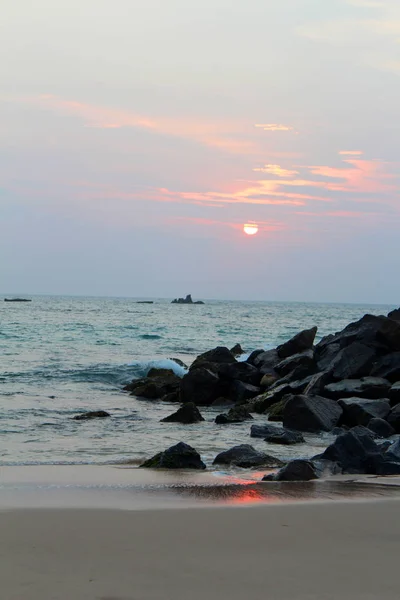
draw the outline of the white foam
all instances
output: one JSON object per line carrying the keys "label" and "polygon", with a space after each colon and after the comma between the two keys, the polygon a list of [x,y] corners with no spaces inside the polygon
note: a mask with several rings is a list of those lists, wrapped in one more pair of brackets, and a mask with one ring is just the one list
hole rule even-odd
{"label": "white foam", "polygon": [[157,359],[159,360],[141,361],[135,361],[131,362],[128,366],[139,366],[143,371],[145,377],[151,368],[166,369],[172,370],[178,377],[183,377],[187,372],[187,368],[183,367],[171,359]]}

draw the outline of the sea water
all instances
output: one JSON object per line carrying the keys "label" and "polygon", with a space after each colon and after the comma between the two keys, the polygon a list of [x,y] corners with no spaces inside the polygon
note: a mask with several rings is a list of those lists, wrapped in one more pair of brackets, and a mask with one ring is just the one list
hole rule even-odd
{"label": "sea water", "polygon": [[[337,331],[366,313],[385,314],[394,307],[361,305],[206,301],[205,305],[176,305],[167,300],[155,299],[153,304],[138,304],[136,299],[73,297],[33,297],[30,303],[0,303],[0,465],[63,464],[104,464],[129,463],[134,465],[181,440],[196,447],[209,467],[217,453],[239,443],[250,443],[257,448],[283,459],[299,456],[313,456],[329,443],[329,435],[306,436],[307,444],[291,447],[269,445],[262,440],[249,438],[250,423],[220,426],[214,423],[215,415],[223,411],[217,408],[200,408],[206,422],[192,425],[161,423],[161,419],[177,409],[176,405],[134,398],[121,390],[123,385],[135,378],[144,376],[152,366],[173,368],[181,376],[186,371],[169,359],[178,358],[188,364],[200,353],[219,345],[230,347],[239,342],[247,353],[257,348],[273,348],[302,329],[318,325],[318,337]],[[107,410],[113,417],[88,421],[74,421],[73,416],[84,410]],[[254,422],[266,422],[266,416],[259,415]]]}

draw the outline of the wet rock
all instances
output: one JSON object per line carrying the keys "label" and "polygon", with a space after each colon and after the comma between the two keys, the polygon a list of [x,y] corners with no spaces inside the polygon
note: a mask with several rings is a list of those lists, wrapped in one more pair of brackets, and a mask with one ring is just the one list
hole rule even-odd
{"label": "wet rock", "polygon": [[282,377],[291,373],[296,369],[298,374],[301,371],[305,376],[315,369],[314,353],[312,349],[293,355],[281,361],[276,365],[275,369]]}
{"label": "wet rock", "polygon": [[264,374],[260,382],[260,387],[264,388],[268,388],[275,384],[276,382],[279,378],[278,374],[275,372],[271,371],[270,373]]}
{"label": "wet rock", "polygon": [[396,433],[400,433],[400,404],[397,404],[391,411],[388,416],[387,420],[394,429],[395,429]]}
{"label": "wet rock", "polygon": [[385,419],[388,415],[391,409],[388,399],[373,400],[369,399],[362,399],[355,397],[340,400],[339,404],[343,410],[343,414],[341,420],[342,424],[352,427],[358,425],[367,426],[372,418],[376,418]]}
{"label": "wet rock", "polygon": [[400,381],[396,382],[398,383],[393,384],[389,391],[389,398],[392,405],[393,406],[397,405],[400,401]]}
{"label": "wet rock", "polygon": [[169,469],[190,469],[203,470],[207,467],[202,461],[198,452],[190,446],[181,442],[159,453],[150,459],[144,462],[139,468]]}
{"label": "wet rock", "polygon": [[384,378],[388,380],[392,383],[400,380],[400,352],[394,352],[381,357],[375,362],[371,371],[371,376]]}
{"label": "wet rock", "polygon": [[195,359],[195,360],[190,367],[190,370],[193,370],[199,367],[204,365],[204,363],[211,363],[219,365],[223,364],[236,363],[236,359],[227,347],[217,347],[200,355]]}
{"label": "wet rock", "polygon": [[294,445],[306,442],[305,441],[302,435],[298,432],[285,429],[276,428],[276,430],[274,433],[270,433],[264,438],[266,442],[271,443],[283,445]]}
{"label": "wet rock", "polygon": [[188,365],[185,364],[181,359],[177,358],[170,358],[170,360],[174,362],[180,366],[187,370],[189,369]]}
{"label": "wet rock", "polygon": [[373,362],[376,357],[375,350],[357,341],[341,349],[326,368],[332,375],[333,378],[337,380],[350,379],[356,379],[370,374]]}
{"label": "wet rock", "polygon": [[308,481],[318,479],[318,473],[316,467],[312,461],[301,459],[296,459],[291,461],[279,471],[276,475],[263,477],[263,481]]}
{"label": "wet rock", "polygon": [[321,348],[317,344],[314,354],[317,361],[317,366],[319,371],[322,372],[328,371],[331,366],[332,362],[336,357],[340,351],[341,347],[339,343],[331,343]]}
{"label": "wet rock", "polygon": [[233,381],[230,385],[229,395],[233,399],[235,403],[240,404],[246,403],[247,401],[252,399],[260,394],[262,388],[240,381]]}
{"label": "wet rock", "polygon": [[159,399],[168,394],[170,394],[178,391],[182,379],[171,370],[165,369],[151,369],[148,374],[147,377],[136,380],[134,380],[124,388],[127,391],[131,392],[132,395],[149,399]]}
{"label": "wet rock", "polygon": [[262,349],[257,349],[253,351],[252,351],[248,358],[244,361],[254,366],[256,366],[255,363],[255,361],[259,355],[260,355],[265,351]]}
{"label": "wet rock", "polygon": [[214,460],[213,464],[223,464],[245,468],[260,467],[260,466],[273,468],[284,465],[281,460],[261,452],[256,451],[251,445],[243,444],[234,447],[227,451],[218,454]]}
{"label": "wet rock", "polygon": [[376,474],[380,476],[391,476],[400,475],[400,461],[391,460],[385,457],[377,464],[376,470]]}
{"label": "wet rock", "polygon": [[277,347],[278,356],[282,359],[288,358],[288,357],[302,352],[311,349],[313,346],[315,338],[317,331],[317,326],[307,330],[302,331],[296,335],[287,342]]}
{"label": "wet rock", "polygon": [[262,374],[266,374],[271,372],[271,369],[274,369],[277,364],[281,361],[281,358],[279,357],[276,349],[271,349],[257,354],[257,355],[253,360],[254,365],[259,369]]}
{"label": "wet rock", "polygon": [[372,474],[376,473],[377,464],[382,460],[382,454],[380,449],[368,433],[365,433],[363,429],[359,428],[353,428],[353,429],[337,437],[335,441],[318,458],[326,459],[339,464],[344,473]]}
{"label": "wet rock", "polygon": [[263,439],[268,435],[276,433],[278,431],[282,431],[282,429],[274,425],[266,424],[261,425],[259,424],[252,424],[250,432],[250,436],[254,438],[261,438]]}
{"label": "wet rock", "polygon": [[338,423],[343,413],[342,409],[335,401],[319,396],[312,396],[296,395],[287,400],[283,413],[283,421],[284,427],[289,429],[310,432],[331,431]]}
{"label": "wet rock", "polygon": [[286,395],[290,394],[291,390],[290,386],[284,384],[284,386],[273,389],[275,390],[270,390],[254,398],[250,403],[252,412],[257,412],[255,413],[261,414],[265,413],[270,407],[276,404]]}
{"label": "wet rock", "polygon": [[180,380],[180,396],[182,402],[192,402],[199,406],[205,406],[210,405],[218,398],[225,395],[226,390],[222,384],[217,374],[205,367],[198,366],[196,369],[190,369],[188,373]]}
{"label": "wet rock", "polygon": [[369,399],[387,398],[391,386],[389,382],[383,378],[371,377],[365,377],[360,379],[349,379],[334,383],[328,384],[324,389],[324,394],[329,397],[335,399],[340,399],[350,397],[359,397]]}
{"label": "wet rock", "polygon": [[367,427],[377,435],[382,438],[386,438],[391,436],[395,434],[394,428],[384,419],[375,417],[371,419],[368,423]]}
{"label": "wet rock", "polygon": [[194,403],[185,403],[174,413],[161,420],[161,422],[169,423],[170,422],[177,422],[185,424],[191,424],[199,422],[204,421],[204,419],[200,412]]}
{"label": "wet rock", "polygon": [[286,395],[282,400],[275,404],[270,407],[266,412],[270,421],[279,422],[283,421],[283,416],[286,405],[288,401],[293,395]]}
{"label": "wet rock", "polygon": [[231,354],[235,357],[237,357],[242,355],[245,353],[240,344],[238,343],[230,349]]}
{"label": "wet rock", "polygon": [[400,440],[398,437],[393,444],[392,443],[386,452],[384,456],[392,460],[399,461],[400,461]]}
{"label": "wet rock", "polygon": [[80,414],[73,417],[74,420],[87,420],[99,418],[104,418],[111,417],[111,416],[108,412],[100,410],[101,411],[92,411]]}
{"label": "wet rock", "polygon": [[390,312],[389,311],[388,318],[392,319],[396,321],[400,321],[400,308],[394,310]]}
{"label": "wet rock", "polygon": [[242,382],[258,386],[260,382],[262,376],[258,369],[248,363],[244,362],[235,362],[233,363],[225,364],[221,364],[218,369],[218,374],[221,379],[230,380],[228,381],[237,380],[242,381]]}
{"label": "wet rock", "polygon": [[222,414],[217,416],[215,420],[215,424],[230,424],[241,423],[247,420],[252,420],[253,418],[249,411],[248,407],[244,406],[237,406],[229,410],[227,414]]}
{"label": "wet rock", "polygon": [[328,385],[331,381],[331,374],[324,372],[318,373],[312,376],[309,382],[302,393],[305,395],[311,395],[309,396],[318,395],[323,395],[323,391],[326,385]]}

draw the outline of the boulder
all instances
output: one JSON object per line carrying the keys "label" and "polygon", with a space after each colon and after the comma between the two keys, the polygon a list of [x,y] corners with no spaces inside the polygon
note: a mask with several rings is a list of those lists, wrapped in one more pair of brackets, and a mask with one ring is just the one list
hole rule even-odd
{"label": "boulder", "polygon": [[273,390],[269,390],[262,394],[254,398],[251,402],[251,411],[261,414],[265,413],[269,408],[277,403],[285,396],[291,393],[291,389],[289,385],[284,385],[284,386],[276,388]]}
{"label": "boulder", "polygon": [[302,431],[310,432],[331,431],[338,423],[342,415],[342,409],[335,401],[319,396],[315,396],[293,395],[287,402],[283,411],[283,424],[285,428]]}
{"label": "boulder", "polygon": [[217,424],[228,424],[241,423],[247,420],[252,420],[253,418],[249,411],[248,407],[244,406],[237,406],[229,410],[227,414],[221,414],[216,417],[215,422]]}
{"label": "boulder", "polygon": [[229,390],[229,394],[233,401],[238,404],[242,404],[258,396],[261,392],[261,388],[238,380],[231,382]]}
{"label": "boulder", "polygon": [[384,378],[388,380],[392,383],[394,383],[400,380],[400,352],[394,352],[381,357],[375,362],[372,369],[370,374],[375,377]]}
{"label": "boulder", "polygon": [[251,445],[243,444],[234,447],[227,451],[218,454],[214,460],[213,464],[221,464],[245,468],[258,467],[267,467],[274,468],[283,465],[282,461],[274,457],[261,452],[256,451]]}
{"label": "boulder", "polygon": [[300,353],[313,347],[314,342],[317,331],[317,326],[307,330],[302,331],[285,343],[277,347],[277,351],[279,358],[284,359],[296,354]]}
{"label": "boulder", "polygon": [[169,469],[190,469],[203,470],[207,467],[202,461],[198,452],[190,446],[181,442],[159,453],[150,459],[144,462],[139,468]]}
{"label": "boulder", "polygon": [[180,396],[182,402],[192,402],[200,406],[205,406],[210,405],[218,398],[225,395],[226,390],[222,384],[217,374],[205,367],[198,366],[198,368],[192,369],[180,380]]}
{"label": "boulder", "polygon": [[396,406],[400,401],[400,381],[396,382],[398,383],[393,384],[389,391],[388,395],[392,406]]}
{"label": "boulder", "polygon": [[397,404],[391,411],[388,416],[387,420],[397,433],[400,433],[400,404]]}
{"label": "boulder", "polygon": [[330,383],[332,378],[330,374],[326,372],[321,372],[323,373],[318,373],[312,376],[309,382],[304,389],[302,393],[305,395],[311,395],[309,396],[318,395],[323,395],[323,391],[326,385]]}
{"label": "boulder", "polygon": [[389,318],[396,321],[400,321],[400,308],[394,310],[390,312],[389,311],[388,318]]}
{"label": "boulder", "polygon": [[260,382],[260,387],[264,388],[268,388],[275,384],[278,379],[279,379],[279,375],[275,372],[271,371],[271,373],[265,374],[263,376]]}
{"label": "boulder", "polygon": [[270,349],[272,350],[263,351],[257,354],[253,360],[253,364],[259,369],[262,374],[266,374],[270,373],[281,360],[278,354],[276,349]]}
{"label": "boulder", "polygon": [[332,362],[340,352],[341,348],[339,343],[332,343],[322,347],[320,347],[317,345],[314,353],[317,363],[317,367],[320,372],[328,371],[331,366]]}
{"label": "boulder", "polygon": [[339,400],[339,404],[343,410],[343,414],[341,419],[341,423],[350,427],[361,425],[366,427],[372,418],[376,418],[385,419],[388,415],[391,408],[388,399],[373,400],[369,399],[363,399],[354,397]]}
{"label": "boulder", "polygon": [[332,375],[335,380],[351,379],[356,379],[370,374],[373,362],[376,357],[375,350],[357,341],[341,349],[333,358],[330,364],[326,368]]}
{"label": "boulder", "polygon": [[278,431],[282,431],[282,429],[274,425],[272,425],[268,424],[252,424],[250,432],[250,436],[254,438],[260,438],[264,439],[268,435],[276,433]]}
{"label": "boulder", "polygon": [[275,422],[279,422],[283,421],[283,416],[285,407],[288,401],[293,395],[286,395],[283,399],[266,410],[269,420]]}
{"label": "boulder", "polygon": [[317,469],[313,462],[309,460],[300,459],[296,459],[291,461],[279,471],[276,475],[263,477],[263,481],[308,481],[318,479],[318,474]]}
{"label": "boulder", "polygon": [[104,418],[111,417],[111,416],[108,412],[100,410],[101,411],[92,411],[80,414],[77,415],[72,418],[75,420],[87,420],[99,418]]}
{"label": "boulder", "polygon": [[191,424],[203,421],[205,420],[194,403],[188,403],[184,404],[174,413],[161,420],[161,422],[167,422],[165,423],[173,422],[177,422],[185,424]]}
{"label": "boulder", "polygon": [[252,351],[248,358],[244,361],[254,366],[256,366],[255,363],[255,361],[259,355],[260,355],[265,351],[262,349],[257,349],[253,351]]}
{"label": "boulder", "polygon": [[285,445],[294,445],[306,442],[300,432],[292,431],[285,429],[281,429],[277,427],[275,433],[270,433],[264,438],[266,442],[271,443]]}
{"label": "boulder", "polygon": [[386,438],[394,435],[395,431],[393,427],[385,420],[381,418],[375,417],[368,422],[367,427],[378,436],[382,438]]}
{"label": "boulder", "polygon": [[219,364],[218,374],[221,379],[232,381],[237,380],[257,386],[259,385],[262,376],[257,368],[245,362],[236,362],[232,363]]}
{"label": "boulder", "polygon": [[300,370],[304,373],[304,377],[305,376],[311,373],[315,368],[314,354],[313,350],[309,349],[297,354],[295,354],[281,361],[276,365],[275,369],[279,374],[282,377],[292,372],[296,369],[299,374]]}
{"label": "boulder", "polygon": [[227,347],[216,347],[216,348],[201,354],[197,357],[190,367],[190,370],[197,368],[204,365],[204,363],[221,364],[237,363],[236,359]]}
{"label": "boulder", "polygon": [[387,398],[391,385],[386,379],[374,377],[365,377],[360,379],[349,379],[334,383],[328,384],[324,389],[324,394],[329,397],[334,399],[338,399],[350,397],[358,397],[372,399]]}
{"label": "boulder", "polygon": [[387,457],[384,457],[377,465],[376,470],[376,474],[380,476],[391,476],[400,475],[400,461],[391,460]]}
{"label": "boulder", "polygon": [[239,343],[236,343],[230,350],[231,354],[235,357],[236,357],[240,356],[244,354],[244,351]]}
{"label": "boulder", "polygon": [[385,454],[385,457],[392,459],[390,460],[400,461],[400,438],[399,438],[394,441],[394,442],[388,449]]}
{"label": "boulder", "polygon": [[170,394],[178,391],[182,379],[171,370],[167,369],[151,369],[148,374],[147,377],[136,380],[134,380],[124,388],[127,391],[131,392],[132,395],[149,399],[159,399],[168,394]]}
{"label": "boulder", "polygon": [[372,474],[376,473],[377,464],[382,460],[382,454],[380,449],[368,433],[365,433],[364,428],[354,428],[349,431],[338,436],[334,442],[318,458],[326,459],[339,464],[344,473]]}

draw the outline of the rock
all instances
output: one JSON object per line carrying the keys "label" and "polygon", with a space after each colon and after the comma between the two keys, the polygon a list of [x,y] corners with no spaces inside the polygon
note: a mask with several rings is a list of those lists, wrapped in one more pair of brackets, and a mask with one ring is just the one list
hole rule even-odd
{"label": "rock", "polygon": [[397,404],[391,411],[388,416],[387,420],[397,433],[400,433],[400,404]]}
{"label": "rock", "polygon": [[400,308],[394,310],[390,312],[389,311],[388,318],[389,318],[396,321],[400,321]]}
{"label": "rock", "polygon": [[324,394],[329,397],[334,399],[338,399],[350,397],[359,397],[371,399],[387,398],[391,386],[389,382],[383,378],[371,377],[365,377],[360,379],[349,379],[334,383],[328,384],[324,389]]}
{"label": "rock", "polygon": [[382,399],[378,400],[362,399],[355,397],[339,400],[339,404],[343,410],[343,414],[341,419],[341,423],[351,427],[358,425],[367,426],[372,418],[376,418],[385,419],[388,415],[390,411],[390,405],[388,400]]}
{"label": "rock", "polygon": [[398,438],[389,448],[385,453],[385,457],[392,459],[390,460],[400,461],[400,438]]}
{"label": "rock", "polygon": [[353,429],[337,437],[335,441],[331,444],[319,458],[330,460],[339,464],[344,473],[374,474],[378,463],[382,460],[382,454],[378,446],[370,436],[358,427]]}
{"label": "rock", "polygon": [[180,396],[182,402],[192,402],[199,406],[205,406],[210,405],[218,398],[225,395],[225,389],[217,375],[209,369],[200,366],[195,369],[190,369],[188,373],[180,380]]}
{"label": "rock", "polygon": [[291,461],[285,466],[275,475],[272,478],[268,476],[264,477],[262,481],[269,481],[273,480],[278,481],[308,481],[318,479],[317,469],[312,461],[301,459],[296,459]]}
{"label": "rock", "polygon": [[244,354],[244,351],[239,343],[238,343],[230,349],[231,354],[235,357],[236,357],[240,356]]}
{"label": "rock", "polygon": [[296,369],[301,369],[305,376],[315,369],[314,353],[312,349],[293,355],[281,361],[276,365],[275,369],[282,377],[292,372]]}
{"label": "rock", "polygon": [[190,469],[203,470],[207,467],[202,461],[198,452],[190,446],[181,442],[159,453],[150,459],[144,462],[139,468],[169,469]]}
{"label": "rock", "polygon": [[264,388],[268,388],[275,384],[279,377],[277,373],[270,372],[272,373],[264,374],[260,382],[260,387]]}
{"label": "rock", "polygon": [[218,365],[225,364],[233,363],[237,363],[235,358],[228,348],[224,347],[218,347],[199,355],[195,360],[190,367],[190,371],[200,366],[204,366],[205,363],[210,363]]}
{"label": "rock", "polygon": [[204,302],[203,301],[199,301],[193,302],[192,298],[190,294],[188,294],[185,298],[181,298],[175,299],[170,303],[177,304],[204,304]]}
{"label": "rock", "polygon": [[225,379],[230,381],[234,380],[238,380],[255,386],[259,385],[262,376],[257,368],[245,362],[231,362],[233,363],[219,365],[218,374],[221,379]]}
{"label": "rock", "polygon": [[254,366],[256,366],[255,363],[256,358],[264,352],[264,350],[262,349],[257,349],[253,351],[252,351],[248,358],[244,361]]}
{"label": "rock", "polygon": [[227,414],[222,414],[217,416],[215,420],[215,424],[228,424],[241,423],[247,420],[252,420],[253,418],[249,411],[248,407],[244,406],[233,407],[233,408],[229,410]]}
{"label": "rock", "polygon": [[400,461],[391,460],[385,457],[382,461],[378,462],[376,469],[376,474],[380,476],[387,476],[400,475]]}
{"label": "rock", "polygon": [[318,373],[312,376],[309,382],[302,393],[305,395],[311,395],[309,396],[318,395],[323,395],[323,391],[326,385],[331,382],[331,374],[324,372]]}
{"label": "rock", "polygon": [[301,433],[284,429],[276,428],[276,433],[270,433],[264,438],[266,442],[284,445],[295,445],[300,443],[304,443],[305,441]]}
{"label": "rock", "polygon": [[372,367],[373,361],[376,356],[375,351],[362,343],[356,341],[341,349],[326,368],[332,375],[334,379],[338,380],[349,379],[355,379],[369,375]]}
{"label": "rock", "polygon": [[313,396],[295,395],[288,399],[283,412],[283,424],[285,428],[302,431],[310,432],[331,431],[338,423],[343,413],[342,409],[335,401],[319,396]]}
{"label": "rock", "polygon": [[283,421],[283,416],[285,407],[288,401],[293,395],[286,395],[282,400],[275,404],[270,407],[266,412],[268,415],[269,420],[274,422],[278,421],[279,422]]}
{"label": "rock", "polygon": [[317,361],[317,366],[319,371],[323,372],[328,371],[331,366],[332,362],[340,351],[341,347],[339,343],[331,343],[331,344],[324,346],[321,348],[317,344],[314,354]]}
{"label": "rock", "polygon": [[148,374],[147,377],[136,380],[134,380],[123,389],[132,393],[131,394],[139,397],[143,397],[147,399],[158,399],[164,397],[164,396],[178,391],[182,379],[171,370],[165,369],[151,369]]}
{"label": "rock", "polygon": [[400,381],[394,384],[393,384],[389,391],[389,398],[392,405],[393,406],[397,405],[400,401]]}
{"label": "rock", "polygon": [[230,390],[229,394],[236,404],[241,404],[245,403],[249,400],[259,395],[261,390],[260,388],[250,384],[239,381],[233,381],[230,386]]}
{"label": "rock", "polygon": [[181,359],[177,358],[171,358],[169,359],[185,369],[188,370],[189,368]]}
{"label": "rock", "polygon": [[218,454],[214,460],[213,464],[223,464],[245,468],[258,467],[262,466],[272,468],[283,465],[282,461],[276,458],[255,450],[251,445],[243,444],[234,447],[227,451]]}
{"label": "rock", "polygon": [[101,411],[92,411],[80,414],[73,417],[74,420],[88,420],[98,418],[104,418],[111,417],[111,416],[108,412],[100,410]]}
{"label": "rock", "polygon": [[279,401],[286,395],[290,394],[291,389],[287,384],[281,387],[283,388],[277,388],[272,391],[270,390],[254,398],[251,402],[252,412],[255,412],[259,414],[263,414],[268,409]]}
{"label": "rock", "polygon": [[[255,356],[253,360],[253,364],[260,370],[262,374],[269,373],[281,360],[276,349],[271,350],[263,351],[259,353]],[[248,362],[250,362],[251,355],[249,358]]]}
{"label": "rock", "polygon": [[381,418],[373,417],[368,423],[367,427],[381,438],[386,438],[394,435],[395,431],[393,427],[385,420]]}
{"label": "rock", "polygon": [[218,397],[216,400],[215,399],[211,405],[211,406],[216,407],[232,407],[234,403],[233,403],[232,399],[224,397]]}
{"label": "rock", "polygon": [[274,425],[271,425],[267,423],[262,425],[258,424],[252,424],[250,432],[250,436],[254,438],[261,438],[263,439],[268,435],[276,433],[278,431],[282,431],[282,429]]}
{"label": "rock", "polygon": [[282,359],[288,358],[290,356],[300,353],[313,347],[314,342],[317,331],[317,327],[313,327],[313,328],[306,330],[300,332],[287,342],[277,347],[278,356]]}
{"label": "rock", "polygon": [[374,364],[371,372],[371,376],[384,378],[388,380],[392,383],[394,383],[400,380],[400,352],[394,352],[396,353],[391,353],[379,358]]}
{"label": "rock", "polygon": [[191,402],[184,404],[174,413],[161,420],[161,422],[177,422],[185,424],[191,424],[199,422],[204,421],[204,419],[195,404]]}

